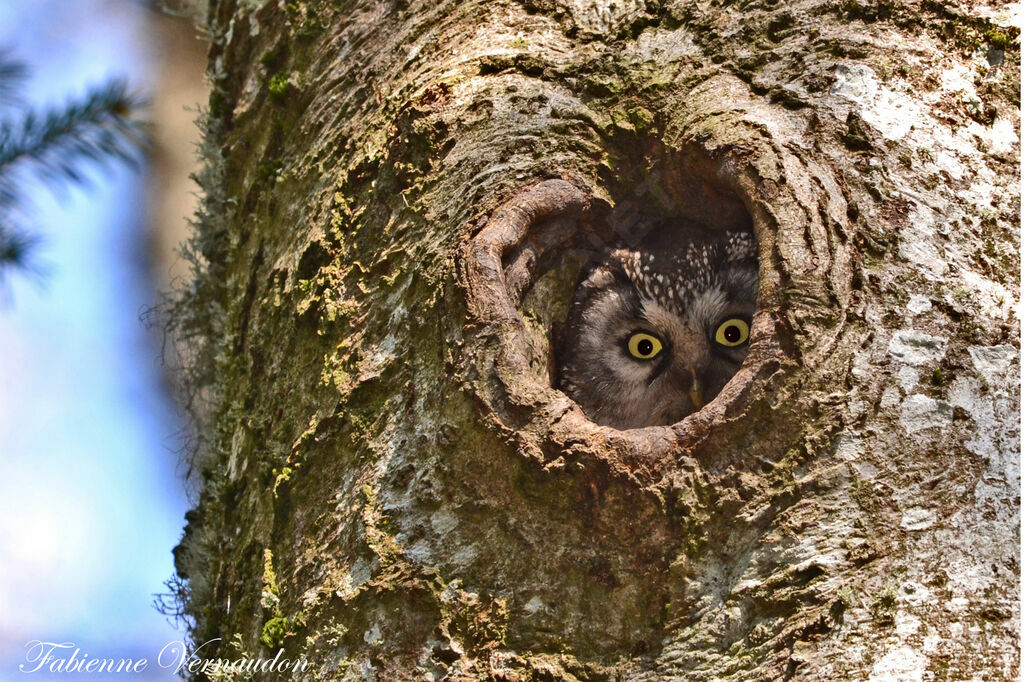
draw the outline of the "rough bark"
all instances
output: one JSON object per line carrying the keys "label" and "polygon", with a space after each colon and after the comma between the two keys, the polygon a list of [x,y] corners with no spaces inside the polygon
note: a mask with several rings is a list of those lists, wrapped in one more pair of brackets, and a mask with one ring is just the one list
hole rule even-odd
{"label": "rough bark", "polygon": [[[211,96],[207,138],[206,205],[195,236],[198,278],[176,307],[179,327],[194,345],[193,383],[206,401],[200,466],[203,490],[176,556],[196,642],[220,636],[222,656],[284,650],[310,661],[309,679],[1015,679],[1018,672],[1018,416],[1019,32],[999,17],[1004,3],[567,0],[279,2],[217,0],[209,8]],[[715,225],[750,219],[759,240],[761,283],[749,362],[715,401],[677,425],[626,432],[595,426],[548,381],[547,340],[571,284],[574,258],[589,246],[628,236],[637,210],[676,212]]]}

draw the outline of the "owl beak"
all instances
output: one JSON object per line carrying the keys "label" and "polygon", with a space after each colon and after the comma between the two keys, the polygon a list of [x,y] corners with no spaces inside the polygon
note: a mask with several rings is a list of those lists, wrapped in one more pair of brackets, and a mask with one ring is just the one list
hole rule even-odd
{"label": "owl beak", "polygon": [[703,388],[698,374],[695,367],[691,366],[687,368],[692,377],[691,385],[688,394],[695,409],[698,410],[703,407]]}

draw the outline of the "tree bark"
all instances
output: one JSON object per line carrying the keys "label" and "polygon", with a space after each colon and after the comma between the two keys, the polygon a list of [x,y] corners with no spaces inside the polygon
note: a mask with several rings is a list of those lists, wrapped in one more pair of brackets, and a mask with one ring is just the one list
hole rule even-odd
{"label": "tree bark", "polygon": [[[672,0],[214,1],[209,6],[211,96],[206,141],[205,204],[193,243],[197,279],[175,306],[176,325],[194,357],[189,378],[200,408],[201,495],[176,554],[183,606],[197,644],[218,637],[221,657],[285,652],[310,662],[305,679],[697,680],[1016,679],[1018,672],[1018,456],[1019,31],[1000,16],[1009,3]],[[746,220],[758,235],[761,282],[748,362],[717,399],[677,425],[622,431],[596,425],[551,384],[548,346],[580,260],[590,248],[630,238],[651,211],[686,216],[718,228]]]}

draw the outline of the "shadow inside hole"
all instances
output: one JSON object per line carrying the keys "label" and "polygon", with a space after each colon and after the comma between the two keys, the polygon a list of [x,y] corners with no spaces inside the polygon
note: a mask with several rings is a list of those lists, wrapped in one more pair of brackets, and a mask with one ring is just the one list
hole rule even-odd
{"label": "shadow inside hole", "polygon": [[532,226],[530,243],[505,260],[506,273],[514,273],[526,250],[532,254],[530,279],[508,277],[525,324],[530,366],[536,380],[565,392],[595,423],[621,429],[674,424],[703,407],[718,395],[746,359],[758,288],[758,251],[750,214],[736,195],[696,172],[678,171],[649,175],[616,199],[614,206],[597,205],[581,221],[559,216]]}

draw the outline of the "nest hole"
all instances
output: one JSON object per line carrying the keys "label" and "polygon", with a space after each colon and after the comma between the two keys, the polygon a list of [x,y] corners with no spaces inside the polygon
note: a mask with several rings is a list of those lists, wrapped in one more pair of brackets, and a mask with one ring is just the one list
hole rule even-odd
{"label": "nest hole", "polygon": [[[502,267],[509,294],[523,323],[526,360],[533,380],[569,395],[596,424],[622,429],[671,425],[700,410],[719,395],[746,359],[758,290],[757,244],[752,217],[740,197],[722,181],[722,167],[702,158],[698,163],[680,164],[651,172],[623,185],[610,201],[592,199],[587,209],[544,215],[530,224],[521,241],[502,256]],[[744,256],[735,234],[748,238],[749,255]],[[596,305],[597,298],[621,300]]]}

